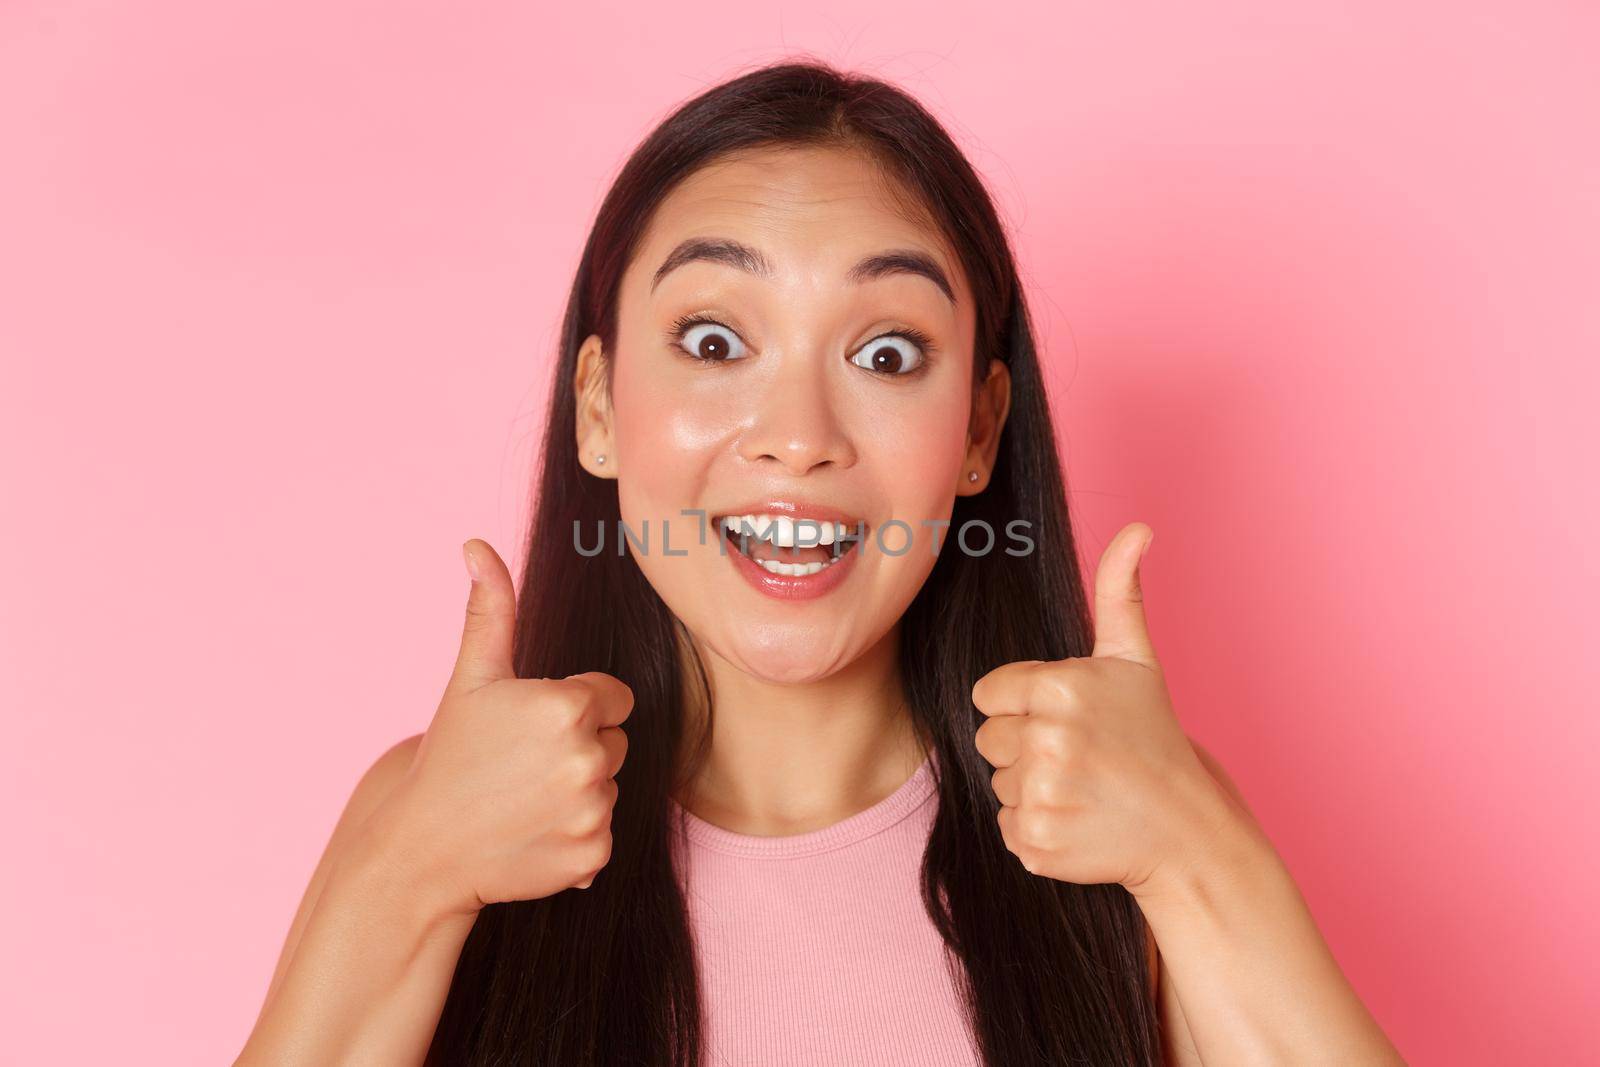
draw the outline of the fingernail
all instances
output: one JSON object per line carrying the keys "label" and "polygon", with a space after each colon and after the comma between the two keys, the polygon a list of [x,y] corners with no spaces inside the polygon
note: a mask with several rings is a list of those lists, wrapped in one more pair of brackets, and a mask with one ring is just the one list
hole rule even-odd
{"label": "fingernail", "polygon": [[582,889],[588,888],[591,884],[592,886],[593,878],[592,878],[580,884],[576,887]]}
{"label": "fingernail", "polygon": [[480,580],[480,574],[476,560],[471,551],[470,546],[470,542],[465,542],[462,546],[463,556],[467,570],[473,582]]}

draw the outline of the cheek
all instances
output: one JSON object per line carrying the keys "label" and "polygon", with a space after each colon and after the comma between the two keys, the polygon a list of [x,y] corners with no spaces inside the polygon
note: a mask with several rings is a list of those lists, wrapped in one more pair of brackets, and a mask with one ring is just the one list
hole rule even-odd
{"label": "cheek", "polygon": [[871,431],[858,437],[862,444],[862,456],[881,491],[884,507],[879,520],[898,520],[903,526],[882,525],[875,544],[874,575],[882,590],[884,609],[897,616],[921,586],[940,555],[946,551],[952,534],[950,524],[966,448],[966,430],[971,401],[954,389],[924,393],[912,403],[881,406]]}
{"label": "cheek", "polygon": [[686,388],[669,374],[656,373],[624,355],[617,365],[612,383],[612,428],[620,469],[627,473],[620,479],[625,517],[632,499],[634,515],[644,508],[667,507],[670,514],[698,497],[705,466],[696,459],[714,455],[737,426],[738,410],[734,398]]}
{"label": "cheek", "polygon": [[919,403],[881,409],[873,415],[873,429],[860,437],[865,451],[870,452],[875,469],[891,474],[891,495],[898,505],[917,508],[917,518],[947,514],[966,451],[966,428],[970,410],[969,400],[961,396],[942,393],[919,398]]}
{"label": "cheek", "polygon": [[690,368],[685,358],[623,348],[614,369],[612,385],[613,422],[620,445],[628,444],[636,454],[647,448],[666,448],[684,454],[716,445],[727,439],[760,396],[751,392],[748,375],[729,380],[716,369]]}

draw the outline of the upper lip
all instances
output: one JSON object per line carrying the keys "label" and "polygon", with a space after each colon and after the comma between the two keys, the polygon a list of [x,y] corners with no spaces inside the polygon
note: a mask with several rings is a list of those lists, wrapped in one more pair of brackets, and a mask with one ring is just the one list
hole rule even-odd
{"label": "upper lip", "polygon": [[820,522],[832,522],[854,527],[865,524],[865,520],[839,507],[816,502],[790,500],[764,499],[733,506],[713,513],[713,520],[718,521],[729,516],[770,514],[787,516],[793,519],[805,519]]}

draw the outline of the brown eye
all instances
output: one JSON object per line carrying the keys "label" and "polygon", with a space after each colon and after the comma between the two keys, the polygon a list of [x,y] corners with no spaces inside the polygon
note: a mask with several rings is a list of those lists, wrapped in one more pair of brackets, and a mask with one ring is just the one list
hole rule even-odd
{"label": "brown eye", "polygon": [[890,376],[897,376],[911,373],[922,363],[923,355],[916,345],[908,339],[897,335],[888,335],[875,339],[864,346],[850,361],[858,366]]}
{"label": "brown eye", "polygon": [[738,359],[744,356],[744,345],[732,331],[718,323],[701,322],[693,324],[681,333],[679,345],[693,358],[709,362],[718,362]]}

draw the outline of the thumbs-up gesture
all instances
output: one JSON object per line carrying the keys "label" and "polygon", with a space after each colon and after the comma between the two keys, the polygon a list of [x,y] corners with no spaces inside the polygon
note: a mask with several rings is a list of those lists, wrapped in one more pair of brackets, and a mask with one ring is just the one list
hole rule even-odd
{"label": "thumbs-up gesture", "polygon": [[977,751],[993,766],[992,787],[1002,806],[997,818],[1005,844],[1033,874],[1081,884],[1119,883],[1136,893],[1185,869],[1235,813],[1178,722],[1146,626],[1138,567],[1154,533],[1145,524],[1129,524],[1114,537],[1100,560],[1095,583],[1096,640],[1091,656],[1051,662],[1025,661],[1003,665],[977,680],[971,701],[987,718],[975,734]]}
{"label": "thumbs-up gesture", "polygon": [[458,659],[435,714],[403,779],[374,814],[375,824],[419,883],[440,894],[447,911],[473,912],[490,903],[541,898],[570,887],[586,888],[612,854],[611,817],[617,795],[615,776],[624,761],[628,740],[620,725],[632,711],[633,691],[608,673],[591,672],[560,679],[518,679],[512,661],[517,603],[510,572],[493,548],[478,538],[464,545],[469,572],[475,569]]}

